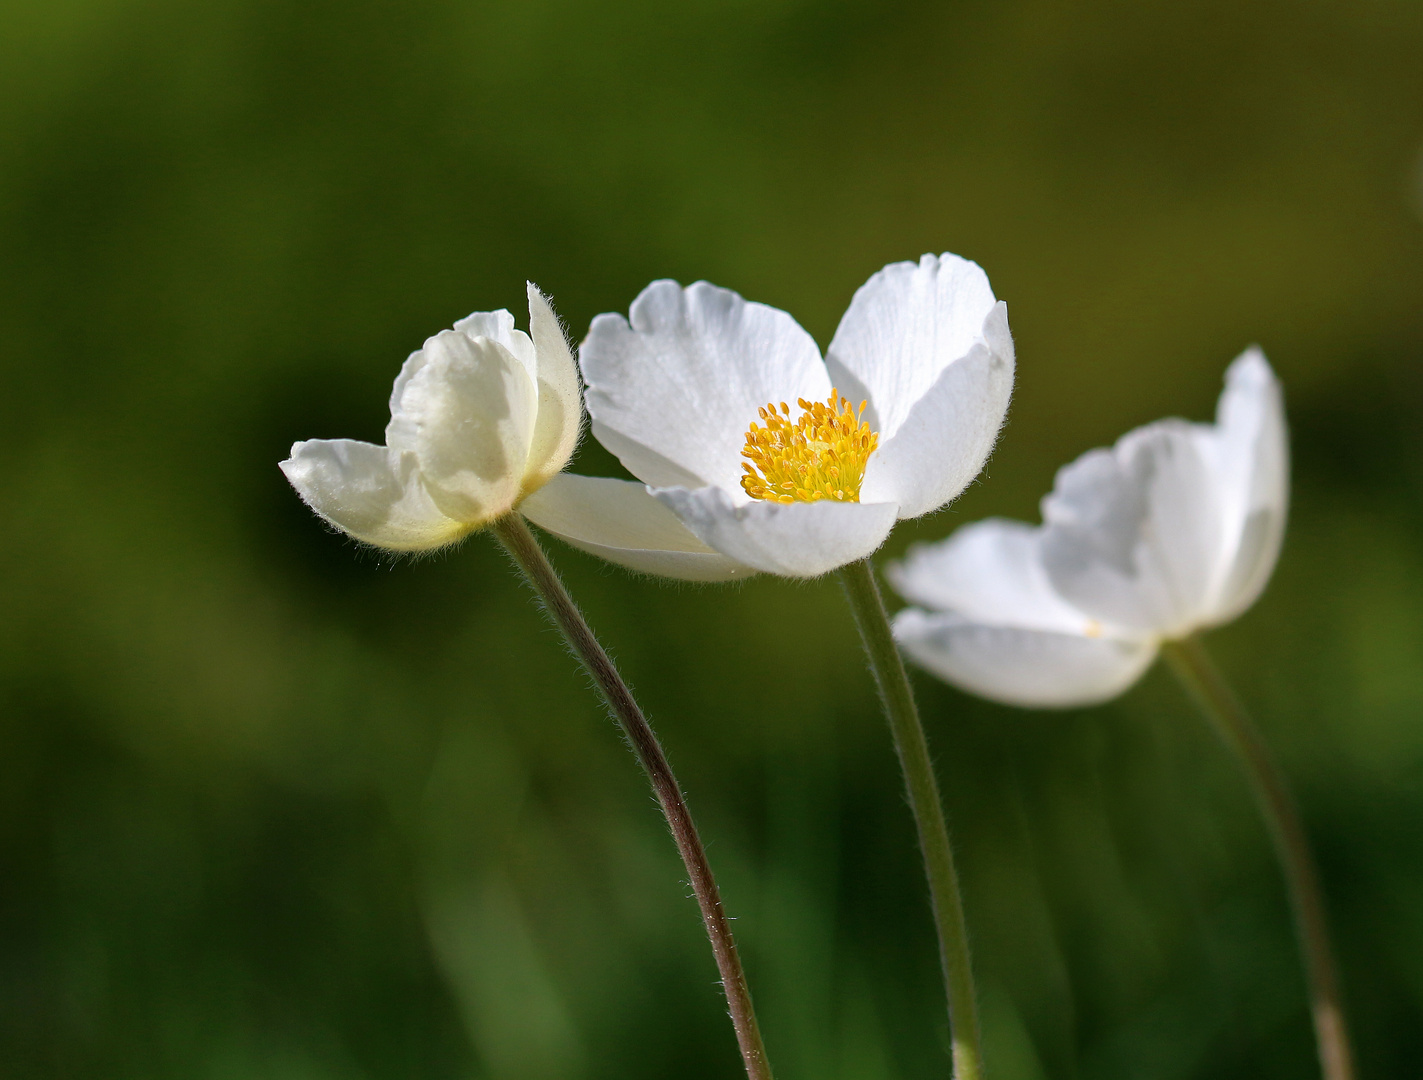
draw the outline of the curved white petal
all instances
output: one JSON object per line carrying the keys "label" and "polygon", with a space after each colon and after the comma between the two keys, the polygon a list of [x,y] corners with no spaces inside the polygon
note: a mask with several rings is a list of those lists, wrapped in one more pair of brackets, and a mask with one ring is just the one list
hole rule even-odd
{"label": "curved white petal", "polygon": [[930,613],[911,607],[900,612],[893,621],[894,634],[902,649],[919,665],[960,688],[998,702],[1027,707],[1064,708],[1096,704],[1111,699],[1132,685],[1148,667],[1156,655],[1156,644],[1151,638],[1093,638],[1074,634],[979,623],[952,613]]}
{"label": "curved white petal", "polygon": [[751,576],[756,572],[703,544],[679,521],[675,514],[650,494],[641,483],[561,473],[523,501],[519,510],[537,525],[582,550],[638,572],[691,581],[722,581]]}
{"label": "curved white petal", "polygon": [[[537,364],[534,345],[529,336],[516,329],[513,315],[504,309],[491,312],[475,312],[455,323],[453,331],[471,338],[486,337],[505,347],[523,366],[530,380],[535,381],[537,377]],[[390,410],[393,417],[400,411],[406,385],[427,363],[426,351],[422,349],[410,354],[394,382],[389,401]]]}
{"label": "curved white petal", "polygon": [[895,523],[897,507],[892,503],[804,502],[785,504],[757,501],[738,504],[721,488],[707,487],[698,489],[666,488],[651,491],[704,543],[748,567],[788,577],[816,577],[873,553],[883,542]]}
{"label": "curved white petal", "polygon": [[508,349],[524,366],[531,380],[537,378],[538,364],[535,343],[528,334],[516,329],[514,316],[505,308],[492,312],[476,312],[454,323],[454,330],[470,337],[488,337]]}
{"label": "curved white petal", "polygon": [[1212,624],[1234,619],[1256,600],[1272,573],[1284,535],[1289,499],[1289,445],[1281,388],[1261,350],[1252,347],[1235,360],[1226,373],[1226,386],[1218,404],[1216,425],[1204,443],[1221,492],[1223,554],[1207,617]]}
{"label": "curved white petal", "polygon": [[577,369],[561,325],[548,299],[530,282],[527,287],[530,312],[530,329],[536,360],[536,378],[538,394],[537,416],[527,462],[524,489],[531,492],[566,467],[578,442],[582,425],[582,403]]}
{"label": "curved white petal", "polygon": [[426,352],[422,349],[409,354],[393,383],[392,389],[389,399],[389,410],[393,418],[401,407],[400,403],[408,383],[426,364]]}
{"label": "curved white petal", "polygon": [[912,603],[941,611],[951,611],[977,623],[1083,635],[1098,635],[1102,628],[1059,596],[1053,588],[1041,560],[1042,530],[1017,521],[989,519],[963,526],[942,542],[913,545],[904,560],[889,564],[884,572],[896,591]]}
{"label": "curved white petal", "polygon": [[477,526],[508,512],[520,496],[537,410],[537,392],[524,364],[507,348],[488,336],[471,338],[461,331],[443,331],[427,341],[418,359],[411,357],[398,383],[399,394],[386,430],[387,446],[415,453],[431,498],[446,516]]}
{"label": "curved white petal", "polygon": [[918,263],[903,262],[886,265],[858,289],[838,328],[827,352],[827,366],[836,387],[855,403],[865,397],[870,403],[868,418],[883,442],[893,437],[946,367],[966,355],[981,336],[984,322],[996,302],[985,274],[974,262],[946,253],[940,256],[924,255]]}
{"label": "curved white petal", "polygon": [[945,366],[887,441],[881,434],[881,444],[867,464],[861,497],[869,501],[896,501],[902,520],[934,511],[958,496],[982,469],[994,445],[1007,410],[1013,384],[1014,352],[1007,322],[1006,304],[994,304],[981,326],[982,339],[971,346],[966,354]]}
{"label": "curved white petal", "polygon": [[1149,424],[1124,436],[1112,449],[1093,450],[1059,471],[1053,492],[1043,500],[1042,558],[1054,588],[1070,603],[1097,619],[1139,632],[1175,636],[1199,627],[1220,564],[1222,513],[1215,475],[1201,447],[1200,428],[1174,419]]}
{"label": "curved white petal", "polygon": [[423,487],[415,454],[352,440],[312,440],[293,444],[290,457],[279,465],[305,503],[319,516],[356,539],[387,549],[407,551],[434,549],[467,535],[472,526],[443,514]]}
{"label": "curved white petal", "polygon": [[615,313],[596,316],[578,357],[587,388],[586,403],[596,436],[636,475],[651,485],[720,486],[739,499],[743,437],[759,408],[772,401],[795,405],[796,398],[826,399],[831,386],[814,340],[788,314],[702,281],[684,289],[674,281],[664,280],[651,283],[630,306],[630,321]]}
{"label": "curved white petal", "polygon": [[618,458],[629,470],[650,484],[696,488],[705,486],[702,479],[634,439],[601,425],[595,416],[590,419],[591,430],[597,441]]}

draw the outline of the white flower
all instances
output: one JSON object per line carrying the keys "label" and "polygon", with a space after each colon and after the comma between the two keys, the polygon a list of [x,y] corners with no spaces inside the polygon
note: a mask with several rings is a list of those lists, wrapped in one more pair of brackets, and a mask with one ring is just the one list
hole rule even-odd
{"label": "white flower", "polygon": [[761,571],[793,577],[815,577],[876,551],[897,520],[929,513],[955,498],[982,468],[1001,426],[1011,392],[1014,358],[1005,305],[996,301],[981,268],[951,254],[887,266],[859,288],[823,360],[813,339],[788,314],[701,281],[684,289],[674,281],[655,281],[634,301],[629,320],[613,313],[597,316],[579,353],[594,434],[642,483],[563,475],[534,496],[522,508],[527,517],[573,544],[635,570],[693,580],[721,580]]}
{"label": "white flower", "polygon": [[942,543],[914,548],[904,562],[888,569],[890,580],[906,598],[931,610],[908,608],[895,617],[895,636],[911,658],[948,681],[993,700],[1028,706],[1064,707],[1106,701],[1131,685],[1153,661],[1159,643],[1234,619],[1258,597],[1273,570],[1284,532],[1288,501],[1288,441],[1280,386],[1261,351],[1251,348],[1230,365],[1214,426],[1167,419],[1129,432],[1111,449],[1094,449],[1058,472],[1053,492],[1043,500],[1041,528],[995,518],[963,527]]}
{"label": "white flower", "polygon": [[304,501],[321,517],[358,540],[383,548],[404,551],[428,550],[448,544],[504,515],[565,468],[578,440],[582,419],[577,369],[560,325],[546,297],[529,284],[530,334],[517,330],[508,310],[476,313],[431,338],[407,359],[393,386],[385,447],[352,440],[313,440],[296,443],[281,468]]}

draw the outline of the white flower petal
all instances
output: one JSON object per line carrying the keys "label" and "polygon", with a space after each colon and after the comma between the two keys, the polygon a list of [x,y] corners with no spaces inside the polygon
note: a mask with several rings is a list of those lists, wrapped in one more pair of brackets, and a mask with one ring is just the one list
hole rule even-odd
{"label": "white flower petal", "polygon": [[[410,353],[393,383],[389,401],[389,409],[392,417],[396,416],[401,407],[400,402],[404,394],[406,385],[426,365],[426,355],[423,349]],[[386,436],[389,437],[389,429]]]}
{"label": "white flower petal", "polygon": [[1020,522],[990,518],[961,527],[943,542],[913,545],[904,561],[888,564],[885,574],[895,589],[910,602],[941,611],[951,611],[977,623],[1074,634],[1101,634],[1102,628],[1064,600],[1054,591],[1041,561],[1042,530]]}
{"label": "white flower petal", "polygon": [[577,444],[582,426],[582,403],[577,369],[561,325],[548,300],[533,284],[528,283],[531,337],[537,360],[538,413],[526,467],[525,490],[532,491],[546,482],[566,466]]}
{"label": "white flower petal", "polygon": [[896,501],[902,518],[913,518],[940,508],[959,495],[984,467],[1005,417],[1013,385],[1014,355],[1004,303],[994,304],[980,327],[984,338],[942,370],[887,441],[882,434],[880,446],[868,462],[861,496],[867,501]]}
{"label": "white flower petal", "polygon": [[634,439],[601,425],[596,417],[591,417],[590,428],[597,441],[618,458],[628,470],[651,484],[659,486],[676,486],[699,488],[706,485],[702,478],[686,470]]}
{"label": "white flower petal", "polygon": [[467,535],[471,526],[442,514],[422,485],[416,454],[351,440],[312,440],[293,444],[290,457],[279,465],[305,503],[319,516],[358,540],[387,549],[407,551],[434,549]]}
{"label": "white flower petal", "polygon": [[1214,473],[1200,447],[1199,428],[1173,419],[1148,425],[1124,436],[1112,449],[1093,450],[1059,471],[1053,492],[1043,500],[1042,558],[1054,587],[1065,599],[1092,617],[1132,630],[1171,637],[1197,627],[1218,570],[1222,514]]}
{"label": "white flower petal", "polygon": [[904,262],[887,265],[859,288],[841,321],[828,350],[826,363],[835,386],[856,404],[864,397],[870,402],[868,417],[883,442],[894,437],[914,406],[938,380],[945,367],[966,355],[981,335],[984,322],[996,302],[985,274],[975,263],[947,253],[940,256],[924,255],[918,263]]}
{"label": "white flower petal", "polygon": [[755,572],[700,542],[667,507],[653,497],[641,483],[561,473],[524,500],[519,509],[535,524],[582,550],[638,572],[691,581],[721,581],[751,576]]}
{"label": "white flower petal", "polygon": [[1093,638],[1072,634],[979,623],[952,613],[930,613],[911,607],[900,612],[894,619],[894,636],[907,655],[927,670],[962,689],[1002,703],[1027,707],[1063,708],[1097,704],[1117,696],[1136,681],[1155,658],[1156,646],[1152,639]]}
{"label": "white flower petal", "polygon": [[650,284],[630,307],[630,322],[615,313],[595,317],[579,356],[594,433],[636,475],[651,485],[719,486],[740,500],[741,453],[745,432],[767,402],[825,399],[832,388],[814,341],[788,314],[702,281],[683,289],[675,281],[663,280]]}
{"label": "white flower petal", "polygon": [[1223,553],[1208,617],[1211,624],[1233,620],[1256,600],[1272,573],[1284,535],[1289,499],[1289,447],[1281,387],[1260,349],[1252,347],[1235,360],[1226,373],[1226,387],[1218,404],[1216,425],[1206,442],[1208,458],[1215,470],[1224,516],[1222,534]]}
{"label": "white flower petal", "polygon": [[707,487],[698,489],[674,488],[653,489],[652,494],[672,509],[681,520],[702,542],[746,566],[787,577],[816,577],[873,553],[883,542],[895,523],[897,508],[893,503],[876,504],[822,501],[784,504],[760,501],[738,504],[721,488]]}
{"label": "white flower petal", "polygon": [[453,329],[470,337],[487,337],[504,346],[523,364],[531,380],[537,378],[537,360],[535,344],[528,334],[516,329],[514,316],[505,308],[492,312],[475,312],[455,323]]}
{"label": "white flower petal", "polygon": [[473,525],[484,524],[510,510],[520,495],[537,409],[536,389],[523,363],[507,348],[488,336],[471,338],[461,331],[445,331],[426,341],[420,360],[409,360],[399,382],[399,399],[393,403],[391,420],[385,433],[391,449],[414,451],[431,497],[446,515]]}

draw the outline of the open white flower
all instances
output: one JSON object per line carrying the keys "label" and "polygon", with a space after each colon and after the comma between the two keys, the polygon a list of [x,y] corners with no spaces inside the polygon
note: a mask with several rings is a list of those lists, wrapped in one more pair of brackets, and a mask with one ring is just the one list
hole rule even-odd
{"label": "open white flower", "polygon": [[418,551],[444,546],[507,514],[564,468],[578,441],[582,416],[577,369],[560,325],[546,297],[529,284],[530,333],[515,329],[513,316],[506,310],[475,313],[431,338],[407,359],[392,389],[385,447],[353,440],[313,440],[296,443],[281,468],[304,501],[324,519],[358,540],[389,550]]}
{"label": "open white flower", "polygon": [[629,319],[609,313],[596,317],[579,354],[594,435],[643,483],[562,475],[522,506],[527,517],[574,545],[636,570],[691,580],[721,580],[761,571],[793,577],[815,577],[875,552],[898,520],[933,512],[957,496],[983,467],[1003,420],[1012,387],[1014,356],[1005,305],[997,301],[978,265],[948,254],[887,266],[859,288],[823,359],[814,341],[790,315],[702,281],[685,288],[669,280],[653,282],[632,304]]}
{"label": "open white flower", "polygon": [[1028,706],[1065,707],[1106,701],[1131,685],[1153,661],[1159,644],[1234,619],[1258,597],[1273,570],[1283,536],[1288,506],[1288,441],[1280,386],[1261,351],[1251,348],[1229,366],[1214,426],[1167,419],[1129,432],[1112,448],[1092,450],[1058,472],[1053,492],[1042,501],[1043,526],[993,519],[965,526],[941,543],[916,547],[903,562],[887,569],[891,583],[910,601],[925,607],[902,610],[893,622],[896,638],[914,660],[951,683],[994,700]]}

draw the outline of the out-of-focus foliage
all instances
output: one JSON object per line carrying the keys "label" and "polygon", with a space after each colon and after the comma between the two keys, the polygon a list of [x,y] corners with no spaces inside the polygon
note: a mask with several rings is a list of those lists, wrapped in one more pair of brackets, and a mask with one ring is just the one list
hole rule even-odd
{"label": "out-of-focus foliage", "polygon": [[[707,278],[792,311],[823,344],[855,287],[884,262],[947,249],[980,260],[1011,309],[1021,372],[1011,419],[984,479],[953,510],[896,533],[891,551],[991,512],[1029,518],[1059,463],[1161,414],[1207,415],[1227,361],[1252,340],[1264,344],[1288,391],[1297,461],[1293,522],[1275,582],[1253,612],[1210,640],[1293,777],[1321,859],[1366,1078],[1410,1075],[1423,1055],[1423,323],[1423,6],[1411,0],[916,3],[699,0],[678,4],[400,0],[9,0],[0,45],[0,335],[5,411],[0,568],[0,1072],[15,1078],[731,1078],[739,1068],[695,910],[637,768],[523,588],[486,539],[425,561],[384,562],[323,531],[275,468],[296,437],[380,437],[389,385],[407,351],[469,310],[520,306],[526,277],[550,292],[576,335],[655,277]],[[961,860],[995,1080],[1308,1077],[1313,1053],[1278,874],[1240,777],[1174,686],[1158,672],[1112,707],[1061,715],[1017,713],[919,683]],[[945,1027],[931,927],[896,768],[838,588],[758,580],[738,588],[664,588],[559,550],[569,581],[659,725],[711,844],[783,1080],[943,1077]],[[576,466],[613,475],[617,464],[590,441]]]}

